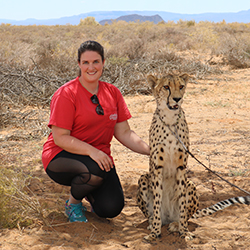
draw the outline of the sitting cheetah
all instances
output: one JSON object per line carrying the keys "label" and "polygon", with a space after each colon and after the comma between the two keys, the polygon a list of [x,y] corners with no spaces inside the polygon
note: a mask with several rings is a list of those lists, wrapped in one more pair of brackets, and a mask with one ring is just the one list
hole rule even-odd
{"label": "sitting cheetah", "polygon": [[144,237],[147,241],[151,241],[161,235],[161,226],[170,223],[169,230],[172,232],[178,231],[184,239],[192,239],[195,235],[188,231],[188,220],[190,217],[197,218],[220,210],[235,203],[239,203],[250,204],[250,196],[229,199],[218,203],[208,208],[197,210],[199,203],[195,185],[191,181],[187,179],[186,171],[188,155],[181,144],[177,139],[175,135],[177,134],[187,149],[189,148],[189,132],[184,113],[181,107],[183,101],[183,97],[189,77],[189,75],[185,74],[177,75],[170,74],[159,79],[151,75],[147,77],[157,104],[156,110],[154,114],[149,133],[150,151],[149,173],[141,176],[138,182],[139,186],[137,196],[137,202],[139,207],[148,219],[149,223],[150,234]]}

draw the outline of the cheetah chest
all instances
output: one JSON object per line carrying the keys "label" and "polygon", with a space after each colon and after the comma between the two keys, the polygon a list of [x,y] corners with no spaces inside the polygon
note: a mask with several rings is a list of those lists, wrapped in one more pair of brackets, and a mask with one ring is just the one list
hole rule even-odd
{"label": "cheetah chest", "polygon": [[154,121],[151,125],[150,132],[150,172],[154,172],[158,169],[163,169],[163,179],[175,178],[177,168],[181,166],[185,168],[187,164],[187,155],[181,144],[176,137],[172,132],[176,133],[183,142],[188,149],[189,143],[188,132],[188,128],[184,118],[180,120],[178,124],[174,126],[169,126],[163,123],[156,114],[153,120]]}

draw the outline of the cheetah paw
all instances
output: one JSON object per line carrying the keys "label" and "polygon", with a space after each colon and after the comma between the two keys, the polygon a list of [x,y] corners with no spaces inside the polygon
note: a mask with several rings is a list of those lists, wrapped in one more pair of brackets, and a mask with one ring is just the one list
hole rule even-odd
{"label": "cheetah paw", "polygon": [[182,234],[181,233],[181,238],[183,238],[188,241],[194,239],[195,238],[195,234],[194,234],[190,232],[186,232]]}
{"label": "cheetah paw", "polygon": [[170,223],[168,228],[170,232],[178,232],[179,230],[179,223],[177,222],[174,222]]}
{"label": "cheetah paw", "polygon": [[155,240],[156,240],[157,236],[155,235],[157,234],[151,233],[150,234],[144,237],[144,240],[148,241],[146,242],[151,242]]}

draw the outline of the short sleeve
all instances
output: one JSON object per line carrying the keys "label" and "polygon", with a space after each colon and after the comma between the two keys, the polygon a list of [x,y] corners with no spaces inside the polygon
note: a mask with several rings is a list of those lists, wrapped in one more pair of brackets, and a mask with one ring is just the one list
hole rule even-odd
{"label": "short sleeve", "polygon": [[51,128],[52,125],[69,130],[73,130],[72,129],[74,123],[75,111],[75,106],[74,101],[62,95],[57,95],[52,97],[50,108],[51,109],[50,118],[48,126]]}
{"label": "short sleeve", "polygon": [[117,109],[118,117],[117,122],[122,122],[127,120],[131,118],[132,117],[129,110],[123,97],[119,89],[118,88],[117,95],[117,100],[118,106],[117,104],[118,110]]}

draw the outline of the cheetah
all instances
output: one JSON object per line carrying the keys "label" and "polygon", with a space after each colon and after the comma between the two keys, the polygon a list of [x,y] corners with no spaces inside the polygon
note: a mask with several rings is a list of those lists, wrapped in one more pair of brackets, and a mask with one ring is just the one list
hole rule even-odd
{"label": "cheetah", "polygon": [[[156,101],[157,106],[154,113],[149,133],[150,156],[149,163],[149,172],[141,176],[138,181],[137,204],[149,222],[149,226],[150,234],[144,237],[145,240],[152,241],[161,235],[161,226],[169,223],[169,232],[179,232],[182,238],[189,240],[195,236],[188,229],[188,221],[191,217],[198,218],[215,212],[236,203],[250,204],[250,196],[233,198],[218,203],[208,208],[198,210],[199,202],[195,186],[193,182],[187,179],[186,169],[187,165],[188,155],[182,144],[183,143],[187,150],[189,149],[189,132],[184,112],[181,106],[189,77],[188,73],[179,75],[169,74],[160,78],[150,75],[147,78]],[[182,143],[177,139],[176,134],[180,138]]]}

